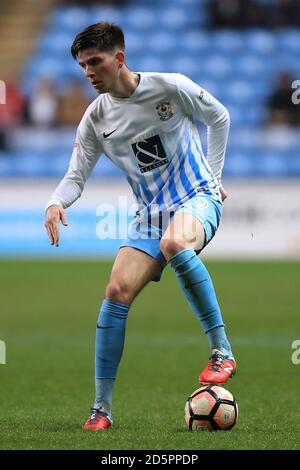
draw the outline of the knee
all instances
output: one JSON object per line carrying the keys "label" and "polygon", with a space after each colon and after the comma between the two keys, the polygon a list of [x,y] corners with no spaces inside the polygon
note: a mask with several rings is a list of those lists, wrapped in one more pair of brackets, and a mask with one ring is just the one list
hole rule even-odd
{"label": "knee", "polygon": [[160,243],[160,249],[166,259],[168,260],[175,255],[186,248],[186,244],[184,239],[178,238],[174,239],[170,238],[162,238],[161,242]]}
{"label": "knee", "polygon": [[131,304],[134,298],[134,294],[132,290],[125,282],[119,281],[110,281],[106,289],[105,296],[106,299],[111,301],[129,305]]}

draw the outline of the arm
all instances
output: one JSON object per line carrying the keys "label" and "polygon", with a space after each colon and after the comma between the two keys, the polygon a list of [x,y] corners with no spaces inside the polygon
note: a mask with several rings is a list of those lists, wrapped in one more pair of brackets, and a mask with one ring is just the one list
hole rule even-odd
{"label": "arm", "polygon": [[221,178],[224,161],[230,123],[230,118],[227,109],[215,98],[205,90],[202,89],[196,84],[185,76],[178,74],[177,83],[178,92],[182,106],[186,114],[205,123],[207,127],[207,160],[217,180],[221,185]]}
{"label": "arm", "polygon": [[52,195],[46,207],[46,218],[45,225],[51,244],[59,245],[59,224],[61,220],[63,225],[67,225],[65,209],[75,202],[81,195],[86,181],[98,160],[101,153],[101,147],[91,123],[85,115],[80,124],[77,131],[76,140],[68,171]]}

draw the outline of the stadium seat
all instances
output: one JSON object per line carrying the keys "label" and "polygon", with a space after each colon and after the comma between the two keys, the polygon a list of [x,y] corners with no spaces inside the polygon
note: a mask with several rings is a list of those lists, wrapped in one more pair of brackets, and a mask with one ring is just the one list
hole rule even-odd
{"label": "stadium seat", "polygon": [[166,68],[165,63],[163,59],[156,56],[147,55],[140,59],[137,67],[136,70],[148,72],[153,72],[157,71],[158,72],[162,72],[166,71]]}
{"label": "stadium seat", "polygon": [[55,25],[55,27],[61,31],[67,31],[76,33],[86,27],[90,24],[90,15],[87,9],[73,6],[75,7],[62,7],[55,9],[53,13],[49,17],[48,24],[51,26]]}
{"label": "stadium seat", "polygon": [[250,154],[240,152],[234,153],[227,152],[227,157],[225,160],[224,168],[223,173],[224,171],[224,176],[233,177],[238,177],[253,176],[253,168],[251,156]]}
{"label": "stadium seat", "polygon": [[230,54],[230,55],[238,53],[243,52],[243,41],[241,32],[234,31],[228,30],[222,30],[215,32],[211,33],[211,40],[208,42],[210,49],[211,47],[216,50],[220,53]]}
{"label": "stadium seat", "polygon": [[130,30],[142,33],[146,31],[154,31],[157,26],[157,16],[155,11],[144,8],[132,8],[128,7],[123,10],[123,15],[121,23],[124,28]]}
{"label": "stadium seat", "polygon": [[256,176],[271,177],[283,177],[288,175],[288,167],[287,162],[284,158],[284,154],[279,154],[281,153],[275,150],[271,151],[266,151],[264,148],[256,157],[254,161],[254,171]]}
{"label": "stadium seat", "polygon": [[190,57],[186,56],[182,55],[184,56],[179,56],[174,59],[172,64],[172,68],[176,71],[185,75],[190,76],[188,77],[194,76],[199,74],[200,68],[198,61]]}
{"label": "stadium seat", "polygon": [[194,29],[192,29],[180,34],[180,36],[174,36],[174,39],[179,52],[182,53],[186,52],[193,53],[199,53],[202,60],[202,54],[208,55],[211,51],[210,36],[207,32],[201,31]]}
{"label": "stadium seat", "polygon": [[225,57],[221,55],[215,55],[211,54],[202,64],[201,62],[201,67],[205,73],[213,79],[217,79],[218,80],[226,78],[232,73],[232,68],[231,61]]}
{"label": "stadium seat", "polygon": [[[168,54],[168,59],[172,54],[172,56],[177,53],[177,45],[175,39],[171,33],[162,31],[153,34],[153,33],[148,34],[145,38],[145,44],[150,53],[154,54],[158,56],[166,57],[166,54]],[[143,52],[145,55],[145,51],[143,48]]]}
{"label": "stadium seat", "polygon": [[169,8],[161,8],[159,14],[157,18],[159,29],[162,28],[163,32],[168,29],[171,31],[174,30],[178,31],[182,30],[187,29],[194,26],[200,26],[200,17],[203,20],[204,13],[197,7],[196,8],[192,7],[188,8],[184,7],[180,8],[173,7]]}
{"label": "stadium seat", "polygon": [[241,107],[244,103],[248,103],[255,98],[255,94],[254,96],[255,90],[252,83],[247,80],[232,80],[228,85],[226,91],[226,95],[228,99],[233,103],[237,105],[241,105]]}
{"label": "stadium seat", "polygon": [[53,56],[53,60],[58,56],[62,59],[70,54],[70,48],[74,39],[74,35],[69,33],[62,32],[58,33],[49,31],[43,34],[39,39],[38,44],[38,48],[39,54],[46,56]]}
{"label": "stadium seat", "polygon": [[122,22],[123,17],[123,13],[121,9],[110,7],[100,6],[96,6],[96,4],[90,8],[89,11],[89,23],[92,24],[102,21],[106,21],[118,24]]}
{"label": "stadium seat", "polygon": [[277,49],[280,53],[284,54],[288,53],[289,54],[299,54],[300,52],[300,31],[297,29],[285,29],[287,30],[282,30],[276,33],[276,41]]}
{"label": "stadium seat", "polygon": [[[266,30],[259,28],[238,31],[229,29],[213,30],[205,28],[208,24],[207,0],[141,0],[137,2],[130,2],[121,8],[103,6],[96,3],[90,7],[72,6],[56,7],[49,16],[48,28],[38,39],[35,54],[28,60],[23,72],[22,89],[26,96],[32,94],[39,79],[43,77],[54,79],[58,91],[63,89],[67,81],[73,77],[81,79],[92,99],[95,95],[84,78],[81,68],[75,64],[70,54],[70,47],[75,35],[87,25],[104,20],[111,21],[121,25],[125,31],[128,66],[137,71],[180,72],[188,76],[215,96],[228,107],[231,117],[230,147],[224,170],[225,174],[233,176],[267,176],[283,174],[300,174],[300,140],[294,141],[289,150],[278,147],[263,153],[259,130],[266,119],[265,103],[275,84],[278,73],[282,70],[291,71],[296,78],[300,77],[300,63],[297,59],[300,51],[300,30],[294,29]],[[0,153],[0,175],[28,175],[32,172],[37,175],[59,176],[65,171],[70,155],[73,139],[66,133],[59,136],[60,147],[54,149],[55,140],[51,134],[47,142],[37,135],[34,139],[28,138],[23,147],[14,148],[14,156]],[[104,157],[95,168],[93,176],[116,175],[122,174]],[[272,0],[259,0],[272,5]]]}
{"label": "stadium seat", "polygon": [[249,30],[243,33],[243,40],[245,49],[254,54],[259,55],[259,54],[267,56],[275,52],[276,46],[276,42],[275,35],[271,31],[267,31],[262,29]]}

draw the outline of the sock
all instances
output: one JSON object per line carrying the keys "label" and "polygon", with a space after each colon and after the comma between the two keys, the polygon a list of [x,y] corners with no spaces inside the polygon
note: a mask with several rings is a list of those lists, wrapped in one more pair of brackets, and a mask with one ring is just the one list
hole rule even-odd
{"label": "sock", "polygon": [[112,393],[117,371],[122,354],[124,345],[126,322],[129,309],[128,305],[118,303],[107,300],[103,300],[97,324],[96,334],[95,357],[95,375],[96,395],[94,405],[95,408],[102,407],[105,412],[111,415]]}
{"label": "sock", "polygon": [[99,379],[95,378],[95,388],[96,392],[95,399],[93,407],[97,409],[100,409],[105,412],[111,415],[112,399],[112,395],[115,379]]}
{"label": "sock", "polygon": [[210,345],[213,349],[217,349],[224,354],[232,357],[231,349],[225,333],[224,325],[219,305],[216,296],[212,281],[208,272],[203,263],[198,257],[193,249],[185,249],[173,256],[169,261],[176,274],[185,296],[192,308],[201,324],[204,331],[208,336]]}
{"label": "sock", "polygon": [[206,332],[207,335],[209,340],[210,347],[212,350],[216,349],[224,355],[231,359],[234,359],[233,354],[231,350],[230,344],[227,339],[225,331],[224,326],[220,326],[212,329]]}

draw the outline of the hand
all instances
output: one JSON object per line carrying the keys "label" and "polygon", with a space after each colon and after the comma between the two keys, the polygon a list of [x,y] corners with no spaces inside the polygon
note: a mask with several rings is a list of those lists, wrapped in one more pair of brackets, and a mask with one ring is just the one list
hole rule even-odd
{"label": "hand", "polygon": [[221,184],[219,188],[222,200],[222,202],[228,197],[228,193],[227,192]]}
{"label": "hand", "polygon": [[53,205],[47,208],[45,219],[46,217],[45,224],[45,228],[46,228],[51,245],[55,244],[58,248],[59,244],[59,226],[60,220],[64,227],[68,225],[65,211],[61,205]]}

